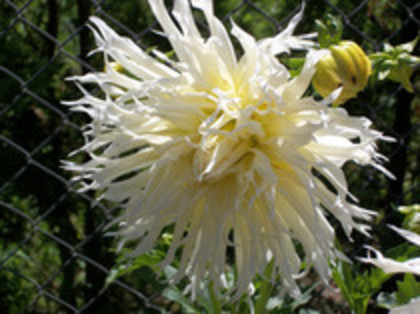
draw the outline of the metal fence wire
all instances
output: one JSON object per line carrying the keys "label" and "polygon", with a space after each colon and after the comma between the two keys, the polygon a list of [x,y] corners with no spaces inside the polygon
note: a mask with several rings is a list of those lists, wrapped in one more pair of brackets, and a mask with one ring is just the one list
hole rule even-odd
{"label": "metal fence wire", "polygon": [[[95,47],[92,35],[87,27],[87,18],[92,15],[101,17],[121,34],[131,37],[144,48],[158,47],[165,51],[171,50],[166,41],[153,31],[159,29],[145,0],[125,1],[97,0],[0,0],[0,209],[0,305],[2,313],[118,313],[176,311],[177,306],[161,294],[163,282],[146,269],[139,269],[110,283],[106,282],[118,258],[114,251],[114,239],[105,237],[103,229],[118,209],[111,204],[97,201],[94,193],[79,194],[70,179],[72,175],[60,169],[60,161],[66,159],[69,153],[82,145],[81,126],[86,123],[86,117],[68,111],[59,101],[79,98],[79,93],[72,84],[63,80],[69,76],[102,68],[100,56],[88,58],[87,53]],[[396,143],[379,145],[382,152],[391,159],[386,168],[395,174],[397,180],[391,181],[369,168],[346,166],[351,189],[363,205],[385,213],[384,224],[400,219],[395,210],[398,205],[419,203],[418,169],[419,107],[415,105],[415,95],[407,92],[395,82],[376,82],[374,89],[369,89],[344,106],[353,114],[369,116],[376,128],[397,139]],[[419,23],[418,14],[420,2],[405,0],[368,0],[360,1],[308,0],[304,20],[298,28],[298,34],[314,30],[314,19],[322,19],[329,13],[342,19],[344,26],[343,38],[355,40],[370,52],[379,51],[385,42],[399,44],[411,40],[417,35]],[[267,36],[281,30],[300,7],[300,1],[231,0],[215,2],[216,13],[230,29],[230,17],[252,34]],[[202,31],[206,32],[206,24],[198,22]],[[202,16],[196,15],[197,20],[202,21]]]}

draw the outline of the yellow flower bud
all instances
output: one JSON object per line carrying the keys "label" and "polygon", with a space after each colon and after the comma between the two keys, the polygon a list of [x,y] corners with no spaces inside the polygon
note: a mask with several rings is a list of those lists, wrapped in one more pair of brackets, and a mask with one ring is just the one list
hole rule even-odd
{"label": "yellow flower bud", "polygon": [[339,97],[335,100],[334,104],[339,105],[356,96],[360,91],[364,89],[371,74],[371,64],[369,59],[361,48],[355,43],[351,41],[343,41],[338,45],[334,45],[330,47],[331,54],[320,60],[316,67],[316,72],[312,81],[314,87],[321,96],[326,97],[339,87],[343,87]]}

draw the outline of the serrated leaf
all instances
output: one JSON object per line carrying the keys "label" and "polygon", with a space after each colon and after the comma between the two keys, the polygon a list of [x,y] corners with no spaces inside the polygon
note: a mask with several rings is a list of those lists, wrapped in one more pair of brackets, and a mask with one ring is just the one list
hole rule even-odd
{"label": "serrated leaf", "polygon": [[174,286],[170,286],[163,291],[162,295],[168,299],[177,303],[182,307],[184,313],[199,313],[199,311],[190,300],[186,297],[184,295],[178,288]]}
{"label": "serrated leaf", "polygon": [[124,259],[120,260],[120,262],[113,267],[110,272],[106,279],[105,284],[107,286],[114,282],[118,278],[137,269],[144,267],[148,267],[155,271],[159,271],[159,267],[156,265],[162,260],[163,256],[162,253],[157,251],[152,251],[151,253],[142,255],[135,258],[134,260],[128,261]]}
{"label": "serrated leaf", "polygon": [[315,21],[316,26],[316,30],[318,33],[318,41],[321,48],[326,48],[332,45],[337,44],[340,42],[343,31],[343,25],[340,19],[328,13],[324,22],[319,20]]}
{"label": "serrated leaf", "polygon": [[404,277],[403,281],[401,281],[397,282],[397,286],[398,290],[395,294],[396,299],[398,304],[404,304],[408,303],[412,299],[420,296],[420,284],[416,279],[413,274],[407,273]]}
{"label": "serrated leaf", "polygon": [[402,243],[402,244],[390,249],[385,252],[385,256],[396,260],[397,261],[404,261],[413,258],[418,257],[420,254],[420,248],[415,246],[410,243],[406,242],[407,243]]}
{"label": "serrated leaf", "polygon": [[388,43],[384,44],[383,52],[373,54],[369,57],[375,61],[375,69],[378,74],[378,78],[382,80],[386,78],[403,85],[403,86],[408,92],[413,93],[414,89],[410,79],[414,71],[414,67],[420,63],[420,58],[410,54],[414,47],[418,39],[417,37],[414,41],[394,47]]}

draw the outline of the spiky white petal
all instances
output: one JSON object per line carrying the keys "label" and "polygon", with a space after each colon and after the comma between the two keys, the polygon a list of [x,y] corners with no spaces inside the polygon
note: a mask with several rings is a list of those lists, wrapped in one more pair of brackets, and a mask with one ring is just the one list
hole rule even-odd
{"label": "spiky white petal", "polygon": [[[368,257],[359,259],[363,262],[372,264],[382,269],[386,273],[390,274],[399,273],[412,273],[420,276],[420,257],[411,259],[404,262],[399,262],[389,258],[384,257],[379,251],[369,246],[368,247]],[[420,236],[413,232],[403,229],[397,227],[392,225],[388,226],[408,241],[416,245],[416,246],[420,246]],[[376,256],[374,259],[370,255],[370,251],[374,252]]]}
{"label": "spiky white petal", "polygon": [[402,273],[412,273],[420,276],[420,258],[415,258],[408,260],[404,262],[399,262],[389,258],[384,257],[381,252],[371,247],[366,247],[371,251],[375,253],[376,257],[374,258],[371,257],[369,251],[368,257],[359,259],[363,262],[372,264],[382,269],[385,273],[389,274]]}
{"label": "spiky white petal", "polygon": [[[149,0],[150,5],[178,59],[170,61],[162,52],[154,51],[152,57],[127,38],[121,37],[97,17],[90,18],[99,52],[104,53],[106,63],[116,62],[124,68],[125,73],[120,73],[107,65],[105,71],[72,78],[78,82],[97,84],[106,94],[105,100],[95,97],[80,87],[85,96],[81,100],[68,102],[72,109],[88,113],[92,119],[85,132],[87,143],[82,149],[92,157],[83,165],[67,163],[66,168],[80,173],[85,189],[102,189],[106,199],[124,203],[126,210],[116,221],[124,222],[119,232],[124,241],[137,240],[138,245],[132,256],[144,253],[151,249],[165,226],[174,225],[172,242],[163,265],[171,263],[178,249],[183,248],[175,281],[187,275],[192,279],[194,291],[202,279],[207,278],[220,286],[226,267],[226,249],[233,245],[237,272],[236,287],[237,296],[246,291],[255,275],[263,272],[268,262],[274,259],[273,276],[280,272],[284,284],[294,296],[300,293],[295,281],[301,271],[301,257],[296,252],[293,241],[298,240],[304,248],[307,265],[313,265],[325,282],[330,277],[328,262],[342,255],[334,247],[334,231],[325,216],[328,211],[338,219],[349,236],[354,228],[366,234],[369,228],[358,220],[369,220],[373,213],[347,201],[350,195],[341,166],[348,161],[379,167],[380,155],[375,152],[375,141],[385,137],[370,128],[370,120],[349,116],[344,109],[333,108],[329,106],[338,93],[320,102],[304,95],[315,71],[315,65],[328,51],[314,50],[308,36],[295,37],[291,34],[302,16],[302,12],[293,18],[290,25],[278,36],[257,41],[233,22],[231,33],[241,45],[244,54],[238,59],[225,27],[214,15],[211,1],[193,0],[192,5],[203,12],[210,29],[210,38],[203,38],[195,25],[189,2],[185,0],[175,0],[173,15],[176,25],[161,0]],[[275,56],[280,53],[288,53],[292,49],[309,49],[303,69],[297,77],[291,79],[288,70]],[[334,188],[327,188],[326,181]]]}
{"label": "spiky white petal", "polygon": [[[363,262],[372,264],[381,269],[387,274],[406,273],[412,273],[420,277],[420,257],[413,258],[403,262],[396,261],[392,259],[384,257],[381,252],[367,245],[368,255],[366,258],[358,258]],[[392,308],[389,314],[406,314],[417,313],[420,305],[420,298],[417,297],[410,300],[408,304]],[[393,230],[408,241],[420,247],[420,236],[416,233],[391,225],[387,225]],[[376,257],[371,257],[371,252],[375,253]]]}
{"label": "spiky white petal", "polygon": [[414,232],[403,229],[397,227],[392,225],[388,225],[391,229],[398,233],[398,234],[404,238],[408,241],[420,247],[420,235]]}

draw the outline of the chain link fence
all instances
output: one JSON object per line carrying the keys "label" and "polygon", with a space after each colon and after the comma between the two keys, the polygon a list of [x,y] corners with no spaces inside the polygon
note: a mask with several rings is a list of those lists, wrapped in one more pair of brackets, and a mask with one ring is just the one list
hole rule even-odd
{"label": "chain link fence", "polygon": [[[166,52],[170,50],[167,42],[153,32],[159,29],[145,0],[126,1],[96,0],[0,0],[0,189],[0,302],[3,313],[117,313],[177,311],[177,305],[161,295],[165,283],[146,269],[140,269],[111,282],[107,281],[117,260],[113,238],[104,237],[104,228],[118,209],[111,204],[96,201],[95,193],[78,194],[70,179],[71,175],[60,168],[60,164],[70,152],[82,145],[81,126],[86,122],[85,117],[69,112],[59,101],[80,97],[75,87],[64,81],[65,77],[102,68],[100,57],[87,58],[88,52],[95,46],[87,24],[89,15],[98,15],[120,33],[132,38],[145,49],[157,46]],[[381,145],[381,151],[390,158],[387,168],[396,175],[396,180],[390,181],[371,169],[361,169],[348,164],[347,170],[352,191],[359,196],[363,205],[384,212],[384,224],[400,219],[394,208],[399,205],[419,202],[418,168],[419,124],[420,110],[415,95],[409,93],[394,82],[378,82],[374,88],[369,88],[356,99],[346,104],[346,109],[355,114],[368,116],[374,123],[376,128],[397,139],[397,143]],[[420,2],[405,0],[390,0],[341,1],[325,0],[321,1],[308,1],[304,20],[298,28],[299,33],[314,31],[314,19],[321,19],[329,13],[341,18],[344,24],[344,37],[357,41],[369,52],[379,51],[385,42],[397,44],[411,40],[417,35],[419,23],[418,14]],[[300,7],[300,1],[231,0],[216,2],[216,13],[229,26],[230,17],[251,33],[260,36],[267,36],[281,30]],[[197,15],[201,31],[207,32],[201,17]]]}

